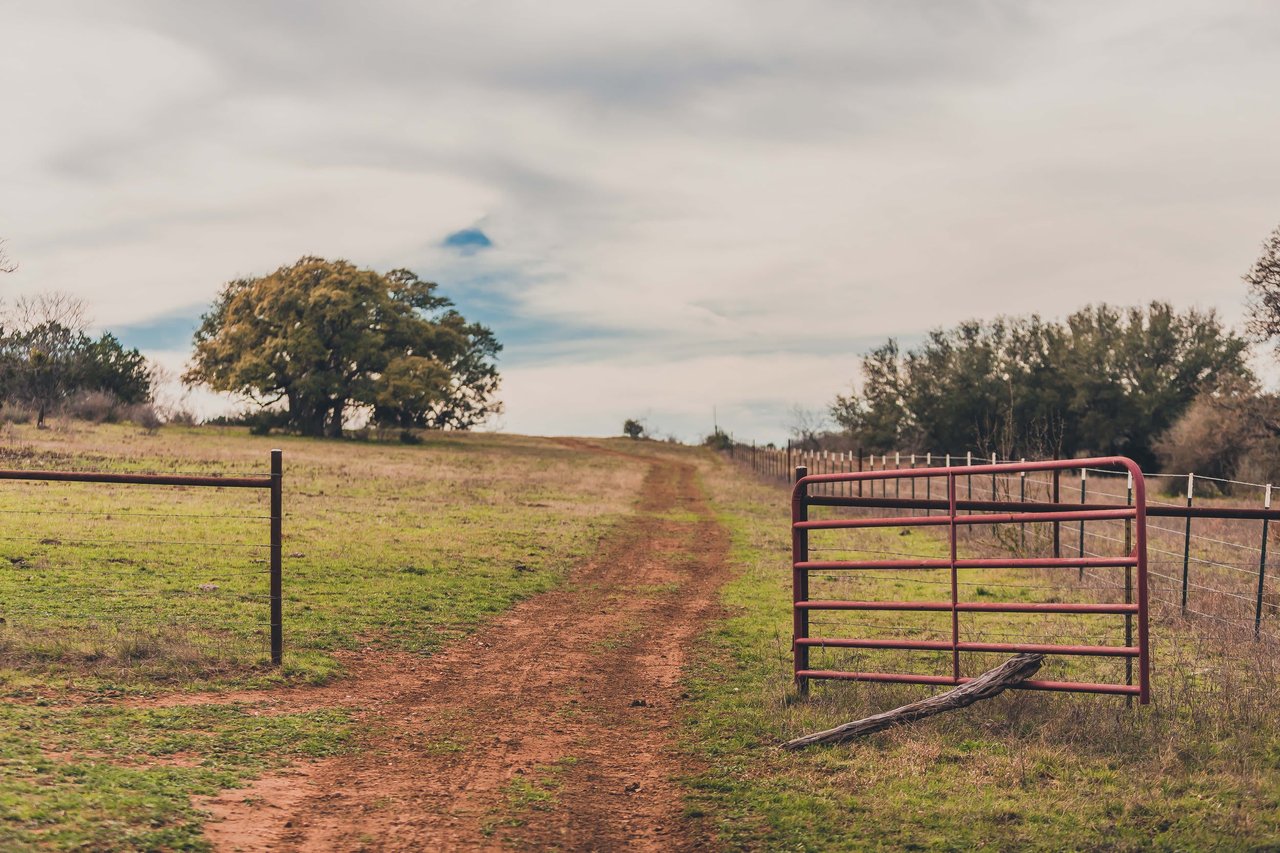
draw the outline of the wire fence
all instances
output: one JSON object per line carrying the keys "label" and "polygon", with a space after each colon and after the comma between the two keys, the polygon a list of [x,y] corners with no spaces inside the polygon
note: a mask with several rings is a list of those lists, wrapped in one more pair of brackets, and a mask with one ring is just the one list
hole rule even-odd
{"label": "wire fence", "polygon": [[246,663],[281,664],[283,647],[282,576],[283,461],[281,451],[272,451],[269,470],[204,472],[120,470],[0,470],[0,658],[22,663],[151,665],[158,670],[193,665],[243,668]]}
{"label": "wire fence", "polygon": [[[1271,508],[1271,485],[1186,474],[1147,474],[1149,588],[1155,618],[1162,620],[1199,620],[1226,630],[1233,636],[1280,641],[1280,590],[1275,577],[1273,529],[1280,512]],[[1125,475],[1107,470],[1084,468],[1059,473],[1031,472],[1021,475],[957,476],[958,499],[980,512],[982,502],[1014,501],[1050,510],[1054,506],[1122,507],[1132,502],[1132,488]],[[887,453],[870,455],[736,444],[727,452],[737,464],[762,477],[790,482],[797,466],[805,466],[811,474],[932,468],[962,468],[974,465],[1022,461],[969,453]],[[994,525],[968,533],[966,543],[971,549],[1036,556],[1104,557],[1118,552],[1132,533],[1121,520]],[[891,478],[863,483],[840,482],[824,486],[829,495],[861,498],[871,512],[895,510],[904,502],[916,502],[926,515],[945,509],[945,477]],[[1072,594],[1106,591],[1124,585],[1108,570],[1083,568],[1066,580],[1059,573],[1023,572],[1001,584],[1049,594],[1069,581]],[[943,581],[913,574],[912,582],[924,584]],[[830,553],[841,552],[840,546],[827,545]],[[842,584],[856,583],[854,578],[841,578]],[[814,552],[822,552],[823,545],[815,542]],[[914,556],[906,547],[900,556]]]}

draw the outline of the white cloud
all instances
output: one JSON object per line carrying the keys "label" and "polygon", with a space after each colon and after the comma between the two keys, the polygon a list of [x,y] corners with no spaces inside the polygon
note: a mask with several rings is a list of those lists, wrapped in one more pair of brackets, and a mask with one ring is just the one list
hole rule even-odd
{"label": "white cloud", "polygon": [[[10,292],[60,288],[88,297],[104,325],[130,323],[210,300],[222,282],[317,252],[383,268],[409,264],[454,292],[478,272],[490,273],[509,313],[493,323],[513,330],[504,362],[510,430],[608,433],[636,410],[636,388],[666,427],[693,436],[716,401],[737,432],[776,430],[792,402],[819,407],[846,384],[867,341],[971,317],[1034,311],[1057,316],[1090,301],[1136,302],[1159,298],[1240,316],[1242,273],[1277,218],[1280,179],[1276,163],[1279,11],[1266,2],[1192,3],[701,3],[258,3],[48,2],[7,10],[0,77],[9,83],[0,146],[0,232],[23,268],[3,281]],[[444,235],[481,219],[496,248],[462,261],[435,248]],[[573,380],[593,387],[590,410],[579,411],[558,389]]]}

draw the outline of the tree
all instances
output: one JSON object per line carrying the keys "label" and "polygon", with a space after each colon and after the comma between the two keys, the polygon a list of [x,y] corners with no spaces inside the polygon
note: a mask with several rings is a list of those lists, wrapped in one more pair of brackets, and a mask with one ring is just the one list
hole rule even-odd
{"label": "tree", "polygon": [[864,380],[862,393],[853,392],[848,395],[837,395],[835,402],[831,407],[831,416],[858,445],[870,451],[885,451],[897,449],[912,442],[903,440],[910,430],[908,416],[902,396],[902,386],[900,353],[897,341],[891,338],[884,344],[865,355],[862,364]]}
{"label": "tree", "polygon": [[4,241],[0,239],[0,273],[9,273],[14,272],[17,268],[17,263],[11,260],[4,248]]}
{"label": "tree", "polygon": [[1009,456],[1055,453],[1125,454],[1146,466],[1155,461],[1154,444],[1201,392],[1231,377],[1251,377],[1246,361],[1246,341],[1223,327],[1213,312],[1175,311],[1166,303],[1154,302],[1144,308],[1117,309],[1103,304],[1082,309],[1061,322],[1049,322],[1035,316],[966,322],[950,329],[934,329],[918,347],[901,353],[893,339],[864,357],[862,392],[836,398],[832,415],[863,447],[882,452],[889,450],[1000,452]]}
{"label": "tree", "polygon": [[90,340],[86,337],[79,345],[79,365],[76,382],[80,390],[100,391],[110,394],[122,403],[129,405],[151,402],[157,379],[156,370],[137,349],[126,350],[119,340],[108,331],[96,340]]}
{"label": "tree", "polygon": [[638,440],[646,436],[646,428],[642,420],[634,419],[627,419],[624,423],[623,430],[623,434],[634,440]]}
{"label": "tree", "polygon": [[4,339],[4,360],[6,364],[6,397],[35,409],[37,427],[43,427],[50,411],[70,394],[77,384],[79,362],[77,345],[84,336],[56,323],[44,323],[6,335]]}
{"label": "tree", "polygon": [[0,385],[4,398],[34,408],[38,426],[43,426],[48,414],[71,395],[93,391],[106,393],[125,405],[151,401],[154,382],[154,370],[137,349],[126,350],[112,334],[106,333],[94,341],[85,331],[88,323],[86,306],[82,300],[64,293],[55,292],[21,298],[5,312],[4,329],[0,333]]}
{"label": "tree", "polygon": [[289,425],[306,435],[339,436],[351,410],[364,409],[379,424],[467,429],[499,409],[492,397],[499,383],[493,360],[502,347],[487,328],[466,322],[437,291],[437,285],[401,268],[384,274],[358,268],[346,261],[307,257],[259,278],[237,279],[226,284],[195,335],[193,365],[182,380],[241,395],[266,409],[284,402]]}
{"label": "tree", "polygon": [[1262,252],[1251,268],[1243,277],[1249,291],[1247,305],[1249,316],[1247,330],[1257,341],[1265,341],[1280,336],[1280,226],[1278,226],[1262,244]]}
{"label": "tree", "polygon": [[822,411],[809,409],[799,404],[795,404],[791,407],[789,430],[794,446],[806,450],[817,451],[821,446],[821,437],[827,426],[827,413]]}

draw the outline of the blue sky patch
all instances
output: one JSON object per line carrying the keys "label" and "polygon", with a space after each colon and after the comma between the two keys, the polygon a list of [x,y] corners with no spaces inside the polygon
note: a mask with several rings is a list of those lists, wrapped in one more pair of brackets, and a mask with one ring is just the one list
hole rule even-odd
{"label": "blue sky patch", "polygon": [[201,313],[208,308],[193,306],[180,312],[136,323],[116,325],[108,329],[117,337],[126,348],[137,348],[143,351],[168,351],[189,350],[192,346],[193,336],[201,321]]}
{"label": "blue sky patch", "polygon": [[478,252],[493,247],[493,242],[480,228],[467,228],[452,233],[445,238],[442,245],[447,248],[452,248],[464,255],[472,255]]}

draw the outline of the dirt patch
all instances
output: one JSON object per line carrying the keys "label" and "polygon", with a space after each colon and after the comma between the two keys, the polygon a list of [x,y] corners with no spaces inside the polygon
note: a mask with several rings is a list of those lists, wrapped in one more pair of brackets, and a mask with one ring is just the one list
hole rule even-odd
{"label": "dirt patch", "polygon": [[[262,702],[265,709],[357,706],[369,737],[357,755],[297,767],[197,803],[212,814],[206,834],[219,850],[414,850],[529,846],[542,849],[696,849],[709,843],[701,827],[686,819],[676,778],[690,770],[673,744],[681,700],[679,678],[690,647],[716,610],[716,589],[724,579],[728,537],[712,517],[691,464],[655,457],[644,483],[638,511],[611,534],[590,563],[579,568],[560,589],[525,602],[481,632],[431,657],[350,660],[355,677],[326,688],[224,694],[215,701]],[[207,696],[156,700],[173,704],[211,700]],[[697,519],[679,521],[674,508]]]}

